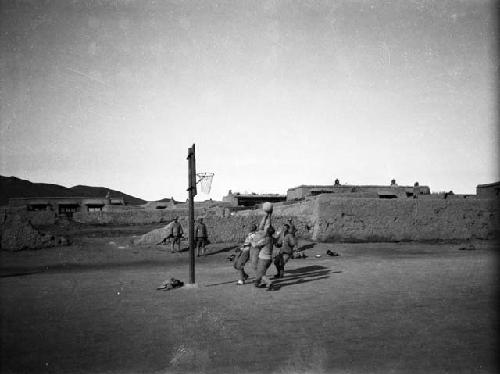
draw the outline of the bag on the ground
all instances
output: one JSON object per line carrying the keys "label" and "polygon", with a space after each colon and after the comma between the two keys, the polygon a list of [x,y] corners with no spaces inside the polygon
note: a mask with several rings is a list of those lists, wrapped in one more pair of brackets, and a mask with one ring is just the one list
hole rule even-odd
{"label": "bag on the ground", "polygon": [[167,290],[167,291],[172,289],[182,287],[184,286],[184,282],[181,281],[172,277],[167,281],[164,282],[161,286],[157,287],[157,290]]}

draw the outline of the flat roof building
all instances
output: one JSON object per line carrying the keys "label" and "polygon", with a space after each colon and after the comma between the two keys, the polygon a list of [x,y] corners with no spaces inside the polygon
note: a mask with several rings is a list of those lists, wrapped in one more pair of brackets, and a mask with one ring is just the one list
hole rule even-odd
{"label": "flat roof building", "polygon": [[413,186],[399,186],[393,178],[390,185],[361,185],[339,184],[338,178],[333,185],[301,185],[287,190],[287,201],[300,200],[312,196],[328,193],[351,196],[382,198],[390,198],[413,197],[420,195],[430,195],[430,188],[427,186],[420,186],[417,181]]}
{"label": "flat roof building", "polygon": [[496,182],[487,184],[481,184],[477,185],[476,190],[477,197],[482,198],[498,198],[500,195],[500,181]]}
{"label": "flat roof building", "polygon": [[256,193],[246,194],[234,193],[230,190],[227,195],[223,197],[223,202],[229,203],[233,206],[237,206],[256,207],[265,202],[277,203],[278,202],[283,202],[287,200],[287,195],[271,194],[254,194]]}
{"label": "flat roof building", "polygon": [[58,215],[64,215],[70,217],[77,212],[89,212],[102,211],[106,206],[115,205],[125,205],[123,197],[113,198],[108,196],[103,198],[73,197],[39,197],[9,198],[9,206],[16,207],[26,207],[28,211],[53,211]]}

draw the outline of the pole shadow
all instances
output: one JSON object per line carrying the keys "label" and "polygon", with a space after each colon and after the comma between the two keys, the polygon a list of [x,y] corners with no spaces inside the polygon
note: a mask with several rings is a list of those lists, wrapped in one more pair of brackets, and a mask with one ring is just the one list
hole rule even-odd
{"label": "pole shadow", "polygon": [[207,256],[216,254],[218,253],[229,252],[236,249],[240,247],[239,245],[234,245],[226,247],[225,247],[218,249],[216,249],[206,253]]}

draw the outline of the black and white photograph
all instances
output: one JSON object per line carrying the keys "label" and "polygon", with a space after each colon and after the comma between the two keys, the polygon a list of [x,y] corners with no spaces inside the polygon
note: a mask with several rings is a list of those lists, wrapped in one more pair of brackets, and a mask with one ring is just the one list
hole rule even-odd
{"label": "black and white photograph", "polygon": [[495,374],[500,372],[499,256],[500,244],[499,84],[500,4],[497,0],[0,0],[0,372],[7,374],[233,374]]}

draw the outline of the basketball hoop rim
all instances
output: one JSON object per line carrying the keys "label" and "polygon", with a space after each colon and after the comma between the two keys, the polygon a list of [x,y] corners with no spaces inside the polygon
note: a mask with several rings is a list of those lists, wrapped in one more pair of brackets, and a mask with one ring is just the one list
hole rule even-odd
{"label": "basketball hoop rim", "polygon": [[214,175],[214,173],[210,172],[199,172],[201,173],[196,173],[196,174],[199,179],[197,180],[197,184],[202,180],[206,178],[212,178]]}
{"label": "basketball hoop rim", "polygon": [[205,194],[210,194],[212,182],[214,175],[214,173],[210,172],[202,172],[200,173],[196,173],[196,174],[198,178],[196,182],[197,186],[198,184],[200,185],[199,189]]}

